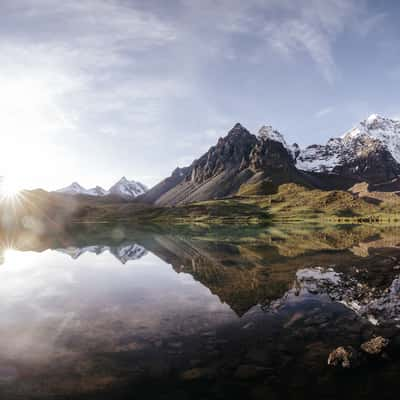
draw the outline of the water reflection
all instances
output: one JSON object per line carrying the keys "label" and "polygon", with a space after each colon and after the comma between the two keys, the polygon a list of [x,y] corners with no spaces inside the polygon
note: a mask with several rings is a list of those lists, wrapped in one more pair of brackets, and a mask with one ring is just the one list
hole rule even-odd
{"label": "water reflection", "polygon": [[379,361],[379,372],[368,366],[356,374],[339,375],[326,364],[331,350],[341,345],[351,345],[358,349],[362,342],[376,335],[383,335],[396,343],[399,306],[400,253],[397,227],[274,227],[269,229],[211,230],[206,228],[193,231],[170,232],[151,229],[138,230],[120,226],[117,230],[90,226],[57,236],[29,237],[22,233],[2,240],[15,248],[2,251],[4,261],[0,271],[0,395],[5,399],[34,398],[129,398],[132,393],[158,398],[218,398],[244,396],[251,398],[310,398],[310,392],[333,399],[346,387],[347,392],[356,397],[363,391],[367,398],[382,392],[365,378],[382,374],[388,393],[398,384],[390,375],[399,366],[393,353],[390,361]]}
{"label": "water reflection", "polygon": [[109,252],[113,255],[123,264],[127,263],[128,261],[137,260],[143,257],[147,252],[144,247],[140,246],[135,243],[126,244],[114,247],[99,245],[95,245],[83,247],[75,247],[71,246],[67,248],[60,248],[56,250],[69,255],[74,259],[78,259],[82,254],[89,253],[93,253],[99,255],[105,252]]}

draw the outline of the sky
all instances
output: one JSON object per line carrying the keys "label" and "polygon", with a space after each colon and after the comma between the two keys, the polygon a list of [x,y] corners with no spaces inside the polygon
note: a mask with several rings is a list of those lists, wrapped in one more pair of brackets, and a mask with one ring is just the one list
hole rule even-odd
{"label": "sky", "polygon": [[400,78],[400,2],[385,0],[64,0],[0,0],[0,110],[1,142],[0,173],[25,188],[57,189],[76,181],[87,187],[101,185],[107,188],[122,176],[140,181],[150,187],[170,174],[175,167],[188,165],[206,151],[238,121],[255,134],[262,125],[271,125],[285,135],[286,142],[296,142],[303,146],[314,143],[323,143],[330,137],[340,135],[373,112],[394,118],[400,116],[399,90]]}

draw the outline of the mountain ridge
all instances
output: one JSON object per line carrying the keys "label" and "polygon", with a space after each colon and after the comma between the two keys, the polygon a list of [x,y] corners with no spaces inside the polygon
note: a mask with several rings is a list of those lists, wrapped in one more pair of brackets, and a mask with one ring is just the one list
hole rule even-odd
{"label": "mountain ridge", "polygon": [[257,136],[252,134],[240,124],[236,123],[232,129],[204,154],[199,158],[193,161],[191,165],[182,169],[175,170],[172,175],[164,180],[144,194],[140,199],[161,206],[187,203],[221,198],[238,193],[243,185],[255,185],[274,186],[287,182],[293,182],[308,185],[308,180],[306,176],[295,168],[293,155],[282,143],[271,139],[266,135]]}
{"label": "mountain ridge", "polygon": [[129,180],[124,176],[109,188],[111,189],[106,190],[100,186],[97,186],[93,188],[87,189],[82,186],[77,182],[74,182],[70,185],[66,187],[59,189],[54,192],[64,194],[75,196],[81,195],[85,196],[98,197],[112,196],[128,200],[134,199],[139,196],[143,194],[147,191],[147,187],[141,183],[134,180]]}
{"label": "mountain ridge", "polygon": [[325,190],[348,189],[358,182],[365,182],[376,185],[390,182],[391,187],[400,175],[400,122],[373,114],[340,137],[329,139],[326,145],[314,144],[302,149],[295,143],[289,146],[281,132],[268,125],[263,125],[255,136],[237,122],[226,136],[219,138],[216,144],[189,166],[184,168],[178,168],[168,177],[142,195],[140,199],[160,206],[181,204],[227,197],[242,193],[253,194],[269,194],[277,191],[278,186],[284,183],[294,183]]}

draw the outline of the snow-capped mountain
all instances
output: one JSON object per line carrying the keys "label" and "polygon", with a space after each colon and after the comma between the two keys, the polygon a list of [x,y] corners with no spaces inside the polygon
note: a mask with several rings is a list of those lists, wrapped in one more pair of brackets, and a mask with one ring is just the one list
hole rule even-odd
{"label": "snow-capped mountain", "polygon": [[359,180],[366,180],[372,183],[388,181],[398,177],[400,173],[400,122],[373,114],[340,137],[330,139],[326,145],[312,145],[300,151],[296,158],[296,166],[299,170],[321,173],[329,173]]}
{"label": "snow-capped mountain", "polygon": [[140,195],[142,201],[160,205],[175,205],[235,195],[241,191],[251,190],[261,194],[269,193],[285,183],[295,183],[321,189],[348,189],[358,182],[365,182],[387,188],[400,188],[400,121],[382,117],[374,114],[343,135],[329,140],[325,145],[315,144],[301,150],[297,144],[289,145],[281,133],[268,125],[263,126],[255,136],[239,123],[235,124],[232,129],[204,154],[186,167],[175,170],[170,176],[148,191],[141,183],[123,177],[107,191],[98,187],[88,190],[76,183],[59,191],[65,193],[98,196],[111,195],[128,201]]}
{"label": "snow-capped mountain", "polygon": [[95,187],[87,190],[87,194],[93,196],[104,196],[108,194],[108,191],[99,186],[97,186]]}
{"label": "snow-capped mountain", "polygon": [[296,160],[296,167],[302,170],[316,172],[332,172],[336,167],[350,162],[357,158],[365,155],[380,148],[384,148],[389,152],[396,162],[400,163],[400,121],[386,118],[373,114],[340,137],[330,139],[326,145],[313,145],[309,146],[300,152]]}
{"label": "snow-capped mountain", "polygon": [[289,149],[290,148],[286,142],[283,135],[278,131],[272,128],[274,127],[270,126],[269,126],[263,125],[258,132],[258,137],[263,139],[267,139],[279,142],[287,149]]}
{"label": "snow-capped mountain", "polygon": [[276,130],[271,126],[263,125],[258,132],[258,137],[262,140],[270,140],[281,143],[283,146],[293,158],[296,158],[300,150],[299,151],[299,147],[296,142],[292,145],[289,145],[286,141],[284,137],[280,132]]}
{"label": "snow-capped mountain", "polygon": [[359,125],[343,135],[342,138],[344,142],[350,142],[365,135],[377,140],[378,140],[388,149],[395,160],[400,163],[400,121],[382,117],[376,114],[373,114],[359,124]]}
{"label": "snow-capped mountain", "polygon": [[123,264],[127,263],[128,261],[135,260],[139,259],[147,254],[147,250],[141,246],[134,243],[117,246],[109,246],[97,245],[82,247],[83,248],[76,247],[60,248],[56,251],[61,252],[70,256],[74,259],[78,259],[82,255],[86,253],[91,253],[99,255],[105,252],[108,252],[113,255]]}
{"label": "snow-capped mountain", "polygon": [[145,193],[147,190],[146,186],[140,183],[133,180],[129,181],[126,177],[122,177],[120,180],[109,189],[109,193],[128,200],[136,197]]}
{"label": "snow-capped mountain", "polygon": [[146,192],[147,190],[146,186],[140,183],[133,180],[130,181],[123,176],[119,181],[112,186],[108,191],[99,186],[89,189],[87,189],[80,185],[79,183],[75,182],[68,186],[64,188],[58,190],[55,192],[62,193],[72,195],[78,195],[93,196],[100,197],[110,195],[116,196],[122,198],[126,200],[130,200]]}
{"label": "snow-capped mountain", "polygon": [[58,190],[55,192],[73,195],[77,195],[98,196],[103,196],[107,194],[107,191],[99,186],[94,187],[96,188],[87,189],[82,186],[78,183],[77,182],[73,182],[72,184],[64,188]]}

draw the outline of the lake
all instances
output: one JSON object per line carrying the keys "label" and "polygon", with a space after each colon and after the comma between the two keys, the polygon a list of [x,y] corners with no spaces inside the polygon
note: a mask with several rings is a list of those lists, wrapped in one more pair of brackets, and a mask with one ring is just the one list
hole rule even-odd
{"label": "lake", "polygon": [[[170,231],[153,227],[103,226],[79,227],[61,235],[34,237],[21,233],[4,236],[1,242],[0,293],[0,393],[1,399],[118,399],[122,398],[191,399],[247,398],[252,399],[367,398],[392,398],[398,383],[400,344],[398,333],[400,313],[400,228],[387,226],[321,226],[287,225],[264,227],[227,227],[216,229],[201,227]],[[328,365],[329,354],[340,346],[351,347],[358,355],[351,360],[350,368]],[[388,340],[388,345],[378,354],[367,354],[360,349],[363,343],[379,335]]]}

